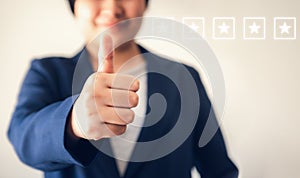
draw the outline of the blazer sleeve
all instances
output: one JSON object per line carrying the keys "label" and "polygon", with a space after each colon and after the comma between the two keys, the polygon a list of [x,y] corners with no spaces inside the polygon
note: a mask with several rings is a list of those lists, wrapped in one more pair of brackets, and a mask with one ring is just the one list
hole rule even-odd
{"label": "blazer sleeve", "polygon": [[43,65],[39,60],[34,60],[31,64],[30,68],[23,82],[19,95],[17,105],[13,114],[8,131],[8,137],[21,161],[30,166],[45,171],[53,171],[65,168],[72,165],[87,166],[97,154],[97,150],[86,140],[82,139],[75,139],[67,130],[69,114],[75,101],[78,96],[71,96],[58,101],[59,95],[55,88],[55,81],[47,69],[47,65]]}
{"label": "blazer sleeve", "polygon": [[[238,178],[238,169],[228,156],[225,144],[221,130],[218,124],[217,120],[213,111],[210,116],[209,116],[210,112],[212,106],[198,73],[193,69],[193,75],[198,87],[200,99],[200,112],[197,124],[195,128],[194,137],[194,141],[195,141],[194,145],[195,161],[195,165],[200,174],[202,178]],[[218,129],[210,141],[203,147],[199,147],[198,143],[201,135],[209,117],[213,120],[211,120],[214,125],[218,127]]]}

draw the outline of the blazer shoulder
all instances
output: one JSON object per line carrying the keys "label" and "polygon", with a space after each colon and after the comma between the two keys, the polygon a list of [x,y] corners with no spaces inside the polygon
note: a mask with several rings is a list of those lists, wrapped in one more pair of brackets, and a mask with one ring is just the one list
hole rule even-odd
{"label": "blazer shoulder", "polygon": [[77,53],[76,55],[71,57],[57,56],[52,56],[40,58],[36,58],[32,59],[31,64],[31,69],[35,69],[33,70],[55,73],[67,70],[74,70],[75,67],[77,63],[78,57],[79,57]]}
{"label": "blazer shoulder", "polygon": [[71,57],[57,56],[52,56],[40,58],[34,58],[32,61],[32,63],[36,63],[36,64],[49,66],[62,65],[73,65],[77,63],[78,58],[78,54],[76,55]]}

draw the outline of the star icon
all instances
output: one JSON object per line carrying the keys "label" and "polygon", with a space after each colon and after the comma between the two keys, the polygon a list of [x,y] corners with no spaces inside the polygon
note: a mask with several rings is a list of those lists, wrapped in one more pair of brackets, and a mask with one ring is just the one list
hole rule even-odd
{"label": "star icon", "polygon": [[225,21],[224,23],[223,21],[222,25],[218,26],[219,30],[220,28],[220,33],[223,34],[223,33],[228,34],[229,32],[228,31],[230,27],[231,26],[226,25]]}
{"label": "star icon", "polygon": [[198,24],[197,26],[193,21],[191,25],[188,26],[191,28],[191,29],[197,32],[199,28]]}
{"label": "star icon", "polygon": [[261,26],[258,26],[254,21],[253,24],[251,26],[247,26],[250,28],[251,32],[250,31],[251,34],[255,33],[258,34],[259,32],[259,28],[260,30]]}
{"label": "star icon", "polygon": [[188,27],[184,28],[184,38],[189,40],[191,39],[195,39],[193,33],[194,35],[194,32],[198,33],[202,37],[204,37],[205,32],[204,29],[205,31],[204,25],[205,27],[205,18],[203,17],[183,17],[182,19],[182,23],[186,25]]}
{"label": "star icon", "polygon": [[289,27],[285,21],[284,24],[278,27],[281,29],[281,34],[285,33],[289,34],[290,33],[289,30],[291,27],[290,25]]}
{"label": "star icon", "polygon": [[214,17],[213,20],[213,37],[214,39],[227,40],[231,40],[235,39],[235,18],[233,17]]}

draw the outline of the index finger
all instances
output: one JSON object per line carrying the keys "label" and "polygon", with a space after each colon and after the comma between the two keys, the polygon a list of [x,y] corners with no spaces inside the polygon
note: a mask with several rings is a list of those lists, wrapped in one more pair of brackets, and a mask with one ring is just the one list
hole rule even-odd
{"label": "index finger", "polygon": [[108,78],[105,83],[107,86],[107,87],[115,89],[125,90],[134,91],[134,92],[138,90],[139,88],[139,81],[136,77],[129,75],[123,74],[117,73],[119,74],[111,74]]}

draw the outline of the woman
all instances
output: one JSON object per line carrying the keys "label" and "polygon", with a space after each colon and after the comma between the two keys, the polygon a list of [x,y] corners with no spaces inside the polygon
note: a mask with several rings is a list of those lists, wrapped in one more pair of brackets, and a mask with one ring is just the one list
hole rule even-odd
{"label": "woman", "polygon": [[[205,147],[199,148],[198,141],[210,112],[211,106],[203,86],[196,71],[190,67],[175,63],[155,55],[142,55],[149,52],[131,40],[125,43],[118,45],[127,30],[133,35],[138,31],[139,23],[132,23],[126,20],[142,17],[147,7],[147,1],[141,0],[69,0],[71,8],[86,40],[87,44],[92,43],[99,33],[111,28],[109,35],[103,35],[99,45],[101,49],[99,57],[91,44],[87,45],[85,50],[70,59],[59,57],[51,57],[33,61],[22,86],[16,108],[9,128],[8,135],[20,159],[26,164],[45,172],[45,177],[57,177],[61,178],[78,177],[86,178],[95,177],[152,177],[191,177],[191,168],[195,166],[200,173],[202,177],[231,178],[238,176],[238,170],[228,157],[220,129]],[[179,83],[185,92],[192,93],[191,86],[195,84],[198,94],[185,97],[188,102],[185,113],[189,113],[183,118],[185,122],[180,122],[179,129],[166,140],[146,147],[136,143],[144,143],[159,139],[166,135],[176,126],[182,112],[180,95],[174,83]],[[157,92],[163,95],[167,103],[163,116],[157,116],[156,108],[162,107],[161,102],[157,101],[151,102],[151,96]],[[157,73],[150,73],[154,70],[163,72],[167,71],[174,78],[173,82],[168,78]],[[172,146],[179,140],[183,143],[167,154],[161,154]],[[181,138],[185,131],[191,129],[191,133],[186,139]],[[199,99],[198,108],[191,110]],[[136,77],[145,72],[149,72],[141,78]],[[126,29],[115,28],[119,24]],[[125,72],[121,72],[124,65],[127,66]],[[193,122],[192,117],[196,119],[194,125],[190,127]],[[103,61],[103,66],[98,70],[99,66]],[[192,76],[192,80],[187,80],[188,76]],[[137,65],[139,70],[133,70]]]}

